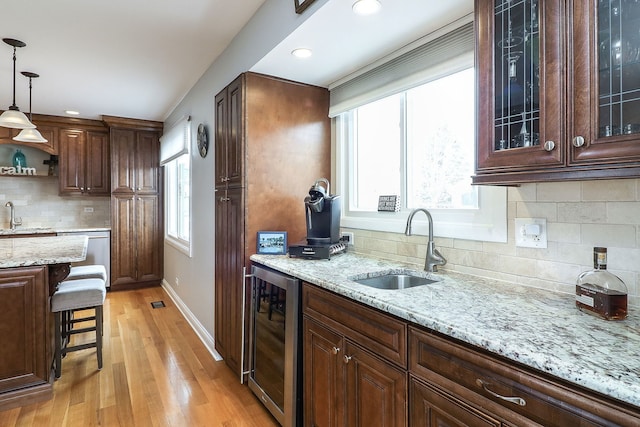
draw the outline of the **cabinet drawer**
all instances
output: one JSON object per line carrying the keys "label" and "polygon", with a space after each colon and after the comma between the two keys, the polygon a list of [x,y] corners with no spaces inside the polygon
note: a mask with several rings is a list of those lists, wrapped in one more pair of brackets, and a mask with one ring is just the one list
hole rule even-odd
{"label": "cabinet drawer", "polygon": [[555,426],[562,427],[571,425],[592,426],[637,425],[640,421],[639,414],[626,406],[622,406],[562,383],[553,381],[533,371],[527,370],[446,339],[434,334],[413,327],[409,329],[409,370],[415,375],[423,379],[457,391],[476,404],[490,407],[499,414],[501,407],[520,414],[533,421],[549,427]]}
{"label": "cabinet drawer", "polygon": [[305,283],[303,287],[303,313],[307,314],[346,336],[355,340],[374,353],[384,357],[402,367],[407,368],[407,352],[406,347],[407,327],[405,323],[386,314],[309,284]]}

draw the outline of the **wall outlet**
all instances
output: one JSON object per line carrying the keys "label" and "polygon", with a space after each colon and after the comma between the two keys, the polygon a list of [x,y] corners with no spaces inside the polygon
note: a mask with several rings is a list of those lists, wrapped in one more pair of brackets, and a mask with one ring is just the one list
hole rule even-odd
{"label": "wall outlet", "polygon": [[84,212],[87,213],[92,213],[94,212],[94,208],[92,207],[84,207]]}
{"label": "wall outlet", "polygon": [[546,219],[542,218],[515,218],[515,238],[517,247],[547,248],[547,228]]}
{"label": "wall outlet", "polygon": [[175,279],[175,284],[177,288],[180,284],[179,281],[179,277],[176,276]]}
{"label": "wall outlet", "polygon": [[354,233],[352,232],[343,232],[342,231],[340,240],[350,246],[353,246],[354,244]]}

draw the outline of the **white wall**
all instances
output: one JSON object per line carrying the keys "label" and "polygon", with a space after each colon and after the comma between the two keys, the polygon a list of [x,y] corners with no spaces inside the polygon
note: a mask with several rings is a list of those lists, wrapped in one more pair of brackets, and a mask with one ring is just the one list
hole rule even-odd
{"label": "white wall", "polygon": [[[187,317],[200,335],[210,347],[214,329],[214,149],[214,98],[217,93],[241,73],[247,71],[328,0],[316,0],[301,16],[295,13],[293,0],[267,0],[229,46],[210,67],[165,121],[165,130],[186,114],[191,116],[193,129],[203,122],[208,128],[210,144],[209,154],[203,160],[196,150],[192,150],[192,227],[193,245],[191,258],[165,243],[165,287],[172,294]],[[179,278],[179,286],[175,285],[175,277]]]}

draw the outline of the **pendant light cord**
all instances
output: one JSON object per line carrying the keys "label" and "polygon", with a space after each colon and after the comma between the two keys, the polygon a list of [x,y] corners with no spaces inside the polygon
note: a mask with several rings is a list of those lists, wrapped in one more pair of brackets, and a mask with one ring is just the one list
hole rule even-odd
{"label": "pendant light cord", "polygon": [[17,108],[15,101],[16,95],[16,53],[17,47],[13,45],[13,104],[8,108],[11,110],[18,110],[18,106]]}

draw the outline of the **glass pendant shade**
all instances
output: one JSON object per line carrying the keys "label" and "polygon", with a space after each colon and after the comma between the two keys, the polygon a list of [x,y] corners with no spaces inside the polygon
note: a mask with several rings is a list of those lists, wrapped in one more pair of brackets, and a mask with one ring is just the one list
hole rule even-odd
{"label": "glass pendant shade", "polygon": [[30,129],[23,129],[18,135],[13,138],[13,140],[23,142],[40,143],[44,143],[49,141],[44,138],[38,130],[34,128]]}
{"label": "glass pendant shade", "polygon": [[34,129],[36,126],[28,119],[26,115],[18,110],[9,109],[0,114],[0,126],[9,128],[22,129]]}
{"label": "glass pendant shade", "polygon": [[7,44],[13,47],[13,102],[9,109],[3,112],[0,116],[0,126],[9,128],[22,129],[32,129],[37,127],[30,122],[26,115],[19,111],[19,109],[16,105],[15,100],[16,55],[17,48],[27,46],[24,42],[15,39],[5,38],[2,40]]}

